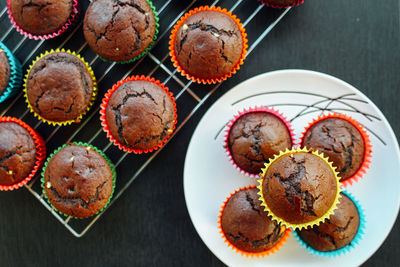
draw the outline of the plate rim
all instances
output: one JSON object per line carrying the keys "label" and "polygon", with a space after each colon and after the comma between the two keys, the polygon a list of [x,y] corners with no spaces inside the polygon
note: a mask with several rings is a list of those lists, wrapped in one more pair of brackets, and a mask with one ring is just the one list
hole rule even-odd
{"label": "plate rim", "polygon": [[[185,179],[187,170],[188,153],[193,143],[194,134],[198,130],[199,126],[210,110],[222,98],[231,91],[245,83],[271,76],[278,75],[302,74],[310,76],[311,75],[315,76],[335,82],[349,88],[366,99],[368,102],[381,118],[383,123],[388,126],[390,138],[393,140],[397,148],[395,152],[400,165],[400,150],[397,138],[390,124],[385,116],[372,100],[362,92],[352,85],[332,75],[312,70],[302,69],[282,69],[280,70],[276,70],[259,74],[245,80],[235,85],[218,98],[206,111],[202,116],[192,134],[185,157],[183,175],[183,185],[185,202],[188,213],[192,223],[198,235],[210,252],[222,262],[227,265],[227,263],[212,251],[201,235],[193,219],[193,216],[188,204],[187,189],[186,190],[187,179]],[[360,262],[361,265],[366,262],[369,258],[375,254],[385,241],[393,229],[395,223],[400,211],[400,196],[397,202],[397,208],[394,219],[391,223],[389,229],[383,238],[366,259]]]}

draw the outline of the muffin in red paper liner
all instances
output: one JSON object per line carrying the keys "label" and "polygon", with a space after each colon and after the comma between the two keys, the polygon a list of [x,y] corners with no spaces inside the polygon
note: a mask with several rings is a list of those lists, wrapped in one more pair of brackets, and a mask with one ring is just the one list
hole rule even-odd
{"label": "muffin in red paper liner", "polygon": [[28,125],[19,119],[12,117],[0,117],[0,190],[5,191],[17,189],[23,186],[33,178],[43,163],[46,156],[46,146],[41,136]]}
{"label": "muffin in red paper liner", "polygon": [[260,1],[266,5],[273,8],[286,8],[292,6],[296,6],[301,4],[304,3],[304,0],[258,0]]}
{"label": "muffin in red paper liner", "polygon": [[268,161],[281,151],[287,149],[291,149],[294,144],[294,132],[291,125],[284,115],[273,108],[261,106],[242,110],[228,123],[224,138],[224,144],[225,152],[229,160],[241,174],[254,178],[258,177],[261,170]]}
{"label": "muffin in red paper liner", "polygon": [[341,187],[337,173],[331,162],[317,151],[312,151],[308,149],[292,148],[292,150],[287,149],[274,157],[262,170],[261,178],[258,181],[259,195],[266,212],[275,220],[285,226],[294,229],[301,229],[315,226],[330,218],[336,209],[339,202]]}
{"label": "muffin in red paper liner", "polygon": [[202,6],[190,11],[180,18],[171,32],[169,46],[172,63],[182,75],[193,81],[198,83],[209,84],[220,82],[232,76],[242,65],[247,53],[247,35],[243,26],[238,18],[230,12],[220,7],[216,7]]}
{"label": "muffin in red paper liner", "polygon": [[43,0],[35,1],[35,3],[26,3],[22,0],[7,0],[7,11],[11,22],[18,32],[30,39],[41,40],[47,40],[58,36],[62,34],[75,24],[78,19],[78,15],[80,10],[80,5],[79,0]]}
{"label": "muffin in red paper liner", "polygon": [[346,186],[350,185],[354,182],[358,181],[366,172],[371,162],[372,145],[369,136],[361,124],[349,116],[337,113],[333,113],[318,117],[311,122],[305,129],[300,140],[301,147],[306,147],[310,149],[317,150],[327,156],[339,173],[340,181]]}
{"label": "muffin in red paper liner", "polygon": [[263,209],[261,202],[258,198],[256,186],[252,186],[239,189],[229,196],[221,207],[220,213],[218,217],[218,226],[221,235],[225,243],[235,251],[247,257],[263,257],[271,254],[279,250],[287,240],[290,230],[274,221],[271,218]]}
{"label": "muffin in red paper liner", "polygon": [[166,143],[174,131],[177,120],[177,113],[175,99],[172,94],[166,86],[153,78],[142,76],[133,76],[122,80],[115,84],[108,91],[102,101],[100,113],[101,124],[109,139],[122,150],[126,152],[132,152],[137,154],[151,152],[160,148]]}

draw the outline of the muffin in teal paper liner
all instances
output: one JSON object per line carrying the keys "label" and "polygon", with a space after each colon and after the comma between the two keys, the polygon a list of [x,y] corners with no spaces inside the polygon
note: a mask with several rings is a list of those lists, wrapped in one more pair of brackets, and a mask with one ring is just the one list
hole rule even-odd
{"label": "muffin in teal paper liner", "polygon": [[349,252],[356,246],[363,237],[365,229],[365,217],[363,209],[351,194],[347,192],[341,192],[342,196],[335,212],[328,220],[318,226],[312,228],[294,231],[294,236],[298,243],[307,250],[307,252],[315,256],[328,257],[335,257]]}
{"label": "muffin in teal paper liner", "polygon": [[20,89],[22,82],[22,68],[20,62],[16,59],[12,53],[4,44],[0,42],[0,104],[6,100],[14,95]]}
{"label": "muffin in teal paper liner", "polygon": [[103,0],[97,0],[91,2],[86,12],[83,27],[84,35],[90,48],[103,60],[107,62],[124,63],[130,63],[144,56],[153,46],[157,37],[159,26],[157,12],[153,4],[150,0],[138,0],[133,3],[113,3],[113,1]]}
{"label": "muffin in teal paper liner", "polygon": [[62,146],[55,150],[48,158],[43,168],[41,180],[44,195],[52,207],[61,214],[67,216],[71,216],[75,218],[86,218],[94,215],[105,209],[109,204],[115,188],[116,176],[115,166],[101,150],[89,144],[80,142],[74,142]]}

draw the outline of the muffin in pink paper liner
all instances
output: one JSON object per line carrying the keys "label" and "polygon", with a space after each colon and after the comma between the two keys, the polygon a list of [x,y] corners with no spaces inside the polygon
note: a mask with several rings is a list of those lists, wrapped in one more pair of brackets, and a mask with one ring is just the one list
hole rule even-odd
{"label": "muffin in pink paper liner", "polygon": [[304,3],[304,0],[258,0],[260,1],[266,5],[273,8],[285,8],[293,6],[296,6],[301,4]]}
{"label": "muffin in pink paper liner", "polygon": [[225,243],[235,251],[243,256],[250,257],[265,257],[278,251],[284,244],[289,236],[291,230],[273,220],[264,210],[259,199],[256,186],[251,186],[238,189],[228,197],[221,207],[218,219],[218,225],[219,231]]}
{"label": "muffin in pink paper liner", "polygon": [[0,165],[0,191],[7,191],[17,189],[23,186],[33,178],[43,163],[46,156],[46,146],[41,136],[28,125],[19,119],[12,117],[0,117],[0,156],[1,160]]}
{"label": "muffin in pink paper liner", "polygon": [[79,0],[38,0],[33,3],[26,3],[26,1],[20,0],[7,0],[7,11],[11,22],[18,32],[30,39],[41,40],[51,39],[60,35],[66,31],[77,21],[80,8],[79,4]]}
{"label": "muffin in pink paper liner", "polygon": [[239,172],[247,176],[254,178],[259,177],[259,174],[264,166],[264,163],[268,163],[269,159],[286,149],[291,149],[294,144],[294,133],[292,127],[287,119],[279,112],[273,108],[260,106],[261,107],[252,107],[239,112],[228,124],[224,139],[224,146],[228,159]]}
{"label": "muffin in pink paper liner", "polygon": [[339,173],[340,180],[345,187],[357,181],[365,174],[371,162],[372,146],[369,136],[364,128],[361,124],[349,116],[337,113],[333,113],[318,117],[311,122],[305,129],[300,139],[300,146],[310,148],[308,149],[317,150],[332,161],[333,165]]}

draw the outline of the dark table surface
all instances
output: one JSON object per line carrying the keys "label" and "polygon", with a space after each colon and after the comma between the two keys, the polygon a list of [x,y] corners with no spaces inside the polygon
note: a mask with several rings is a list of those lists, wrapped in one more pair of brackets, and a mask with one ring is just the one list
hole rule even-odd
{"label": "dark table surface", "polygon": [[[279,69],[297,68],[315,70],[335,76],[353,85],[367,95],[384,113],[397,136],[400,136],[399,104],[400,68],[400,0],[375,1],[371,0],[337,0],[333,1],[306,0],[304,4],[291,10],[288,14],[251,54],[240,71],[217,90],[157,156],[123,195],[81,239],[75,238],[25,189],[0,194],[0,266],[156,266],[224,266],[221,262],[210,252],[200,239],[193,226],[186,208],[183,189],[183,168],[186,151],[194,129],[204,113],[222,94],[240,82],[258,74]],[[365,266],[400,266],[400,223],[398,219],[388,238],[375,254],[366,262]],[[246,0],[239,9],[254,8],[250,3],[256,0]],[[0,28],[3,34],[10,24],[2,18]],[[265,23],[263,16],[257,16],[257,26]],[[185,5],[185,1],[174,0],[177,7]],[[5,0],[1,0],[0,8],[4,8]],[[43,47],[53,47],[51,41]],[[254,30],[247,27],[249,34]],[[114,83],[117,79],[111,79],[110,84]],[[163,1],[156,1],[159,7]],[[203,1],[198,1],[197,5],[201,5]],[[13,44],[11,39],[6,44]]]}

